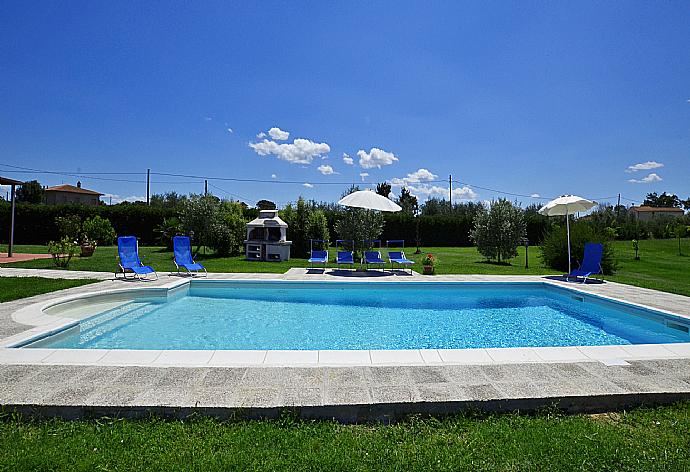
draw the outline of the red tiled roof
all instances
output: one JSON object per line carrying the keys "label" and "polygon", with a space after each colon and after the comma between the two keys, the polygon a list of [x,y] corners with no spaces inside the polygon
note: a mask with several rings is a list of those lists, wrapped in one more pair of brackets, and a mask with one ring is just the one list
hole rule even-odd
{"label": "red tiled roof", "polygon": [[52,191],[59,192],[77,193],[79,194],[96,195],[100,196],[104,194],[86,189],[67,184],[62,184],[64,185],[60,185],[46,188],[45,191],[48,192]]}
{"label": "red tiled roof", "polygon": [[636,207],[632,207],[630,210],[638,212],[679,212],[684,213],[684,210],[680,208],[666,207],[661,207],[641,206]]}

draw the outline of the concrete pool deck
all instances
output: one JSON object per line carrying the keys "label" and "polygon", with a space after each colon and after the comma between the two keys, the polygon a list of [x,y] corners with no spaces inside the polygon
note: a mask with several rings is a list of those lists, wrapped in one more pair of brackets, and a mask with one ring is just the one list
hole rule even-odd
{"label": "concrete pool deck", "polygon": [[[181,417],[194,411],[225,417],[240,414],[252,417],[278,415],[280,408],[293,408],[303,417],[337,418],[342,421],[393,419],[411,413],[445,414],[467,408],[497,411],[532,409],[552,405],[571,411],[600,411],[690,398],[690,343],[679,344],[624,346],[398,351],[124,351],[110,350],[0,349],[0,403],[4,408],[32,414],[77,417],[87,415],[145,415],[151,412]],[[616,283],[578,285],[538,276],[503,276],[461,275],[426,277],[417,274],[369,277],[366,282],[415,281],[495,281],[546,282],[681,315],[690,319],[690,298]],[[158,281],[141,283],[106,280],[99,283],[0,304],[0,343],[34,328],[12,318],[17,311],[64,296],[134,287],[161,287],[181,281],[180,277],[162,275]],[[293,269],[284,274],[209,274],[209,280],[300,280],[362,281],[362,277],[309,273],[303,269]],[[31,276],[45,276],[39,271],[30,271]],[[102,278],[90,274],[83,278]]]}

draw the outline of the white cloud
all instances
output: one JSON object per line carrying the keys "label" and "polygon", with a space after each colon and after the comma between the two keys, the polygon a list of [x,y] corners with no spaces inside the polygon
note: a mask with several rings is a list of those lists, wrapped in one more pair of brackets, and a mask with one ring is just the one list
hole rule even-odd
{"label": "white cloud", "polygon": [[303,186],[304,187],[309,188],[313,188],[314,186],[315,185],[306,182],[302,184]]}
{"label": "white cloud", "polygon": [[233,133],[234,133],[233,129],[231,128],[227,128],[227,131],[232,134]]}
{"label": "white cloud", "polygon": [[370,176],[369,175],[369,173],[365,172],[360,173],[359,175],[361,178],[362,182],[364,182],[366,177]]}
{"label": "white cloud", "polygon": [[663,180],[658,174],[654,173],[650,173],[645,177],[641,179],[629,179],[628,182],[633,183],[638,183],[643,184],[650,183],[659,182]]}
{"label": "white cloud", "polygon": [[107,193],[100,197],[103,202],[110,203],[112,196],[112,203],[115,204],[123,202],[135,202],[139,201],[146,202],[146,196],[140,196],[132,195],[125,197],[121,197],[120,195]]}
{"label": "white cloud", "polygon": [[256,135],[256,138],[261,139],[265,138],[267,136],[265,132],[261,132]]}
{"label": "white cloud", "polygon": [[654,161],[648,161],[643,163],[639,163],[629,166],[626,170],[626,172],[631,173],[636,172],[642,170],[650,170],[659,168],[664,167],[665,164]]}
{"label": "white cloud", "polygon": [[535,198],[541,198],[541,195],[537,193],[534,193],[530,195],[530,197]]}
{"label": "white cloud", "polygon": [[273,179],[277,179],[277,175],[276,174],[272,174],[271,177]]}
{"label": "white cloud", "polygon": [[[421,184],[417,185],[406,186],[410,192],[421,200],[425,200],[432,197],[435,197],[447,199],[449,195],[449,191],[448,187],[444,187],[426,184]],[[475,200],[479,196],[470,187],[465,186],[457,188],[453,188],[452,195],[454,201],[459,200]]]}
{"label": "white cloud", "polygon": [[331,175],[336,173],[331,165],[320,165],[317,169],[321,174],[326,175]]}
{"label": "white cloud", "polygon": [[207,116],[203,119],[206,119],[204,120],[208,122],[212,121],[212,117]]}
{"label": "white cloud", "polygon": [[255,152],[261,156],[273,155],[292,164],[309,164],[313,161],[314,157],[321,156],[330,152],[330,146],[326,143],[316,143],[307,139],[298,138],[293,140],[293,144],[287,143],[278,143],[266,139],[257,143],[249,143],[249,145]]}
{"label": "white cloud", "polygon": [[407,176],[403,178],[395,178],[391,179],[391,185],[397,187],[408,186],[411,184],[419,183],[425,181],[431,181],[436,179],[439,177],[423,167],[417,170],[417,171],[407,174]]}
{"label": "white cloud", "polygon": [[390,165],[399,160],[393,153],[382,150],[378,148],[371,148],[368,154],[365,150],[359,150],[357,154],[360,166],[365,169],[378,168],[380,169],[383,166]]}
{"label": "white cloud", "polygon": [[354,159],[347,154],[345,153],[343,153],[343,158],[342,156],[343,162],[347,165],[353,165],[354,163]]}
{"label": "white cloud", "polygon": [[272,139],[277,140],[287,140],[289,137],[290,133],[286,131],[284,131],[277,127],[272,127],[268,132],[268,134]]}

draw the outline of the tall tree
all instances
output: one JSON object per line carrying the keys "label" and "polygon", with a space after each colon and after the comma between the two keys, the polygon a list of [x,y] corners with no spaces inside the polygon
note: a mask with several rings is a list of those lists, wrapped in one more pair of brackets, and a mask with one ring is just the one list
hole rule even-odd
{"label": "tall tree", "polygon": [[664,192],[660,195],[654,192],[647,194],[647,195],[642,205],[657,207],[680,208],[682,205],[681,201],[676,195],[672,194],[668,194]]}
{"label": "tall tree", "polygon": [[34,204],[42,203],[44,194],[44,190],[40,183],[36,180],[32,180],[24,183],[17,188],[16,193],[16,198],[17,202],[31,203]]}
{"label": "tall tree", "polygon": [[402,213],[413,216],[416,212],[418,208],[418,201],[416,196],[412,195],[410,191],[405,187],[401,187],[400,197],[396,201],[402,208]]}
{"label": "tall tree", "polygon": [[376,193],[383,196],[387,198],[390,194],[392,189],[391,185],[387,182],[382,182],[378,184],[377,183],[376,192]]}

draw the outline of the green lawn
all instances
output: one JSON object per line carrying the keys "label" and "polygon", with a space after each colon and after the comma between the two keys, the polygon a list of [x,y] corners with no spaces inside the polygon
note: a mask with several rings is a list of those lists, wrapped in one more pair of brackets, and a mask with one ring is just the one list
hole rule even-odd
{"label": "green lawn", "polygon": [[606,277],[608,280],[690,296],[690,243],[689,239],[683,239],[682,244],[683,257],[678,255],[678,240],[643,240],[639,242],[640,249],[639,253],[640,257],[639,261],[634,260],[634,251],[630,242],[626,241],[616,242],[614,246],[618,262],[618,269],[615,275]]}
{"label": "green lawn", "polygon": [[[640,240],[640,261],[635,261],[631,243],[627,241],[616,241],[614,245],[619,267],[617,273],[606,278],[613,281],[651,288],[690,296],[690,240],[682,240],[684,256],[679,256],[677,240]],[[518,257],[503,265],[487,263],[474,247],[466,248],[424,248],[422,255],[413,255],[413,248],[408,248],[407,255],[417,262],[416,268],[420,270],[420,263],[425,253],[430,252],[438,257],[437,274],[479,274],[538,275],[559,273],[543,266],[539,257],[539,247],[529,247],[529,269],[524,269],[524,248],[520,247]],[[219,258],[212,255],[201,254],[198,259],[212,272],[250,272],[283,273],[292,267],[307,267],[306,259],[292,259],[286,262],[275,263],[246,261],[243,256]],[[92,258],[74,258],[70,265],[71,270],[113,271],[116,266],[116,247],[99,247]],[[143,261],[161,272],[174,270],[171,253],[157,247],[141,247],[140,251]],[[8,265],[13,267],[54,268],[52,260],[38,260]],[[46,246],[23,246],[16,246],[16,252],[46,252]]]}
{"label": "green lawn", "polygon": [[79,280],[51,279],[36,277],[0,277],[0,303],[50,292],[84,285],[96,282],[96,280]]}
{"label": "green lawn", "polygon": [[351,471],[386,470],[409,471],[452,470],[558,471],[583,470],[612,471],[662,471],[688,470],[690,466],[690,405],[686,403],[655,409],[638,409],[627,413],[589,416],[546,413],[530,416],[513,414],[482,416],[465,415],[444,419],[411,419],[395,425],[341,425],[325,421],[303,422],[286,417],[282,420],[223,422],[207,419],[184,421],[139,420],[57,421],[35,422],[7,419],[0,423],[0,470],[265,470],[269,471],[334,470]]}

